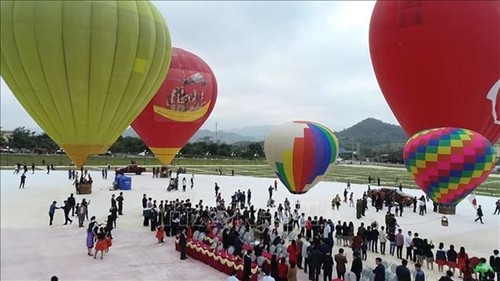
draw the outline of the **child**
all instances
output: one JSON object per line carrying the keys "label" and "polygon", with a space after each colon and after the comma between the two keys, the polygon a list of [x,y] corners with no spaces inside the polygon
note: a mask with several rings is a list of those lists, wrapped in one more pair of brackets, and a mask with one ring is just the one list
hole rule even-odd
{"label": "child", "polygon": [[105,249],[106,250],[107,249],[106,234],[103,227],[101,227],[99,231],[99,233],[97,233],[97,241],[95,246],[95,250],[94,259],[96,259],[97,253],[100,252],[101,252],[101,259],[103,259],[103,254]]}
{"label": "child", "polygon": [[439,244],[439,245],[437,252],[436,250],[435,261],[438,265],[438,270],[439,272],[443,272],[444,265],[448,264],[447,263],[446,253],[444,250],[444,245],[441,241]]}
{"label": "child", "polygon": [[155,236],[158,240],[158,244],[164,243],[164,239],[165,233],[163,227],[164,226],[160,224],[157,228],[157,231]]}

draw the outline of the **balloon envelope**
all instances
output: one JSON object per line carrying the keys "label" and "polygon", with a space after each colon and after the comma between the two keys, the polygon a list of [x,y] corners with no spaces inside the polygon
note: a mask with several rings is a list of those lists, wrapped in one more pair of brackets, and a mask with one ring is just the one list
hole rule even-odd
{"label": "balloon envelope", "polygon": [[406,167],[418,185],[434,202],[449,205],[456,205],[485,180],[494,167],[495,156],[493,147],[487,139],[478,133],[465,129],[447,127],[427,130],[418,133],[409,139],[404,149],[404,158]]}
{"label": "balloon envelope", "polygon": [[317,123],[305,121],[294,121],[274,127],[266,139],[264,145],[266,160],[273,169],[280,180],[292,194],[304,194],[320,181],[331,169],[338,156],[338,141],[333,132],[324,126]]}
{"label": "balloon envelope", "polygon": [[1,1],[1,75],[18,100],[30,115],[55,142],[66,151],[76,165],[82,166],[89,155],[104,152],[119,136],[141,111],[161,85],[169,67],[171,46],[169,32],[162,16],[150,1]]}
{"label": "balloon envelope", "polygon": [[207,63],[194,54],[178,48],[173,48],[171,64],[167,75],[161,87],[142,112],[132,124],[133,128],[160,161],[165,164],[169,164],[175,156],[203,124],[213,110],[217,97],[217,84],[215,76]]}
{"label": "balloon envelope", "polygon": [[479,133],[495,143],[500,136],[500,99],[498,95],[500,84],[500,1],[377,1],[371,19],[369,34],[370,54],[377,79],[385,98],[402,127],[410,136],[422,130],[440,127],[456,127],[469,129]]}

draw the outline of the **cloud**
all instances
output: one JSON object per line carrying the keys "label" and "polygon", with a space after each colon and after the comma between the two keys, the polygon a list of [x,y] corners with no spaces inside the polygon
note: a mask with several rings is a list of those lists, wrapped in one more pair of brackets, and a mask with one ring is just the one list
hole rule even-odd
{"label": "cloud", "polygon": [[[298,119],[306,119],[319,122],[335,130],[346,128],[368,117],[374,117],[390,123],[398,124],[379,90],[371,64],[368,45],[368,26],[374,2],[333,2],[194,2],[158,1],[154,4],[160,9],[168,24],[173,46],[195,53],[209,64],[217,77],[219,88],[217,103],[212,114],[205,124],[205,128],[213,128],[216,122],[220,130],[255,125],[272,125]],[[21,111],[2,83],[2,126],[10,128],[30,123],[29,118],[18,118],[26,113]]]}

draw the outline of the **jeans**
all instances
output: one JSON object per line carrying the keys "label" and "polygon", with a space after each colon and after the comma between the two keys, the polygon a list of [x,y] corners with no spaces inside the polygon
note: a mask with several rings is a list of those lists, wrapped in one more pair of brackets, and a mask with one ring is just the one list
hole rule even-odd
{"label": "jeans", "polygon": [[397,246],[397,258],[402,259],[402,252],[403,246]]}
{"label": "jeans", "polygon": [[[386,244],[386,242],[380,242],[380,248],[381,254],[385,254]],[[394,254],[394,246],[393,245],[392,249],[393,247],[392,254]]]}

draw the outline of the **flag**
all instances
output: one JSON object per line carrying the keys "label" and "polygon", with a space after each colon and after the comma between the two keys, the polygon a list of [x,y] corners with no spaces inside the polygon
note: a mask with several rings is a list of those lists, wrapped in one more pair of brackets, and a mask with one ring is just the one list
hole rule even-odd
{"label": "flag", "polygon": [[468,198],[468,199],[473,207],[475,209],[479,208],[478,207],[477,201],[474,193],[472,193]]}

